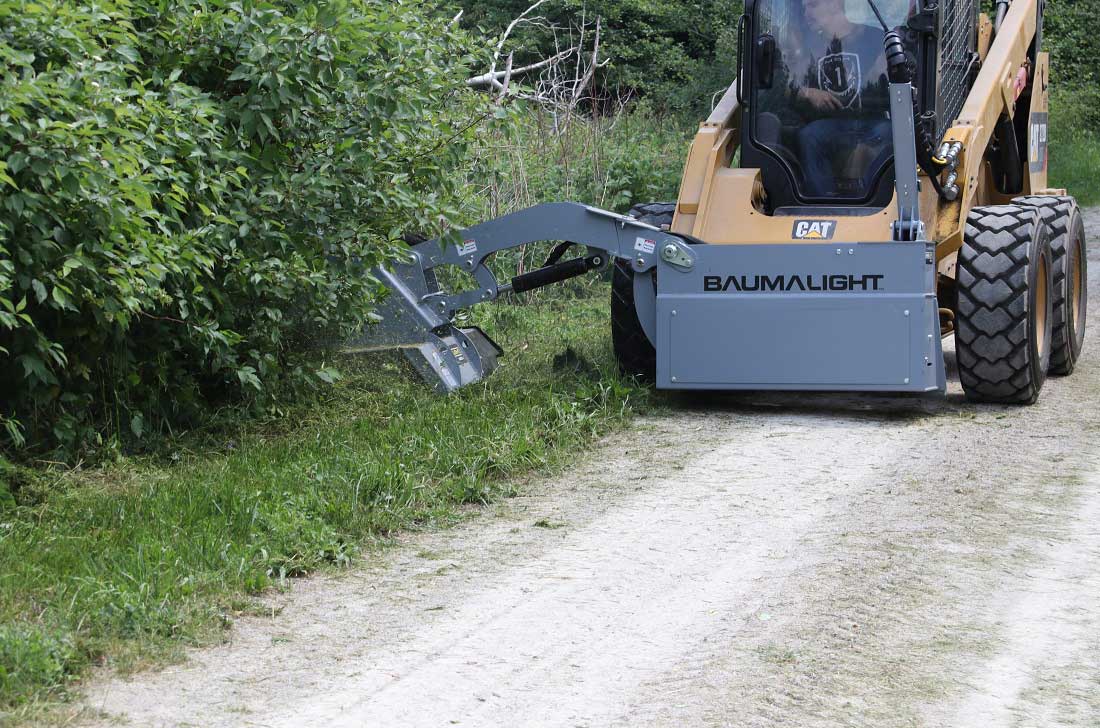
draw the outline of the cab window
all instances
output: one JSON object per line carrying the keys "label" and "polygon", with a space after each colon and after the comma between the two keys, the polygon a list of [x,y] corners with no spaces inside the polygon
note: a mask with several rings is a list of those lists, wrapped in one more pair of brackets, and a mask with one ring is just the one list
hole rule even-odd
{"label": "cab window", "polygon": [[[752,42],[754,77],[751,81],[752,132],[755,143],[778,157],[786,168],[799,197],[808,201],[851,202],[868,199],[893,156],[883,32],[866,0],[758,0],[754,25],[756,35]],[[909,0],[876,0],[891,26],[904,24],[912,9]]]}

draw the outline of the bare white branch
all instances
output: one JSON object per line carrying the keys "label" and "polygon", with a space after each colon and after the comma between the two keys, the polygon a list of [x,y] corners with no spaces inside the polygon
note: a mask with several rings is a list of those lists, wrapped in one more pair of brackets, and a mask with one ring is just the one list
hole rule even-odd
{"label": "bare white branch", "polygon": [[[597,17],[595,24],[593,47],[590,62],[584,72],[584,74],[574,88],[571,104],[575,107],[582,97],[583,93],[591,83],[596,71],[600,66],[598,58],[600,43],[601,19]],[[577,64],[579,69],[581,64]]]}
{"label": "bare white branch", "polygon": [[509,53],[506,66],[504,79],[501,85],[500,92],[498,98],[498,103],[502,103],[506,99],[513,72],[514,53]]}
{"label": "bare white branch", "polygon": [[[601,58],[603,26],[601,17],[592,18],[584,7],[579,15],[571,24],[559,26],[534,12],[550,0],[537,0],[507,25],[497,42],[488,71],[466,80],[467,87],[484,89],[493,93],[499,103],[508,98],[526,100],[539,105],[551,113],[554,134],[559,134],[568,128],[579,107],[587,101],[597,73],[610,62],[610,58]],[[508,48],[516,30],[521,26],[551,34],[555,51],[554,55],[517,67],[514,63],[515,56],[521,54],[522,48]],[[497,70],[501,62],[506,62],[505,71]]]}
{"label": "bare white branch", "polygon": [[544,4],[548,0],[537,0],[509,24],[499,40],[496,47],[490,68],[490,77],[496,79],[496,67],[504,46],[511,34],[517,26],[524,22],[530,14],[540,6]]}
{"label": "bare white branch", "polygon": [[[511,74],[513,78],[530,72],[536,71],[561,62],[574,53],[574,49],[567,50],[532,64],[512,69]],[[505,71],[497,71],[495,77],[488,73],[470,78],[466,82],[467,87],[474,87],[493,86],[499,89],[499,83],[505,76]]]}

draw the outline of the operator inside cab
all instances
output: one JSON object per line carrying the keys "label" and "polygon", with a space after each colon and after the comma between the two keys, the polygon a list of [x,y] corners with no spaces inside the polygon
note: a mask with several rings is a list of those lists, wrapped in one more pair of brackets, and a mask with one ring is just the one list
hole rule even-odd
{"label": "operator inside cab", "polygon": [[[870,197],[878,177],[893,155],[889,106],[889,89],[882,28],[866,15],[867,3],[841,0],[768,0],[758,3],[758,46],[771,44],[775,51],[757,55],[756,62],[771,65],[757,74],[756,115],[756,141],[779,155],[790,169],[799,196],[813,200],[855,201]],[[908,15],[909,2],[902,4],[900,22]]]}

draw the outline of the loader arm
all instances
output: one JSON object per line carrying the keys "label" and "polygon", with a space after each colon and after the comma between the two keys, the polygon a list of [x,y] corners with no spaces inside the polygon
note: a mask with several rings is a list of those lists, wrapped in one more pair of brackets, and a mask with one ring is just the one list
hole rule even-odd
{"label": "loader arm", "polygon": [[[421,303],[441,316],[449,318],[459,311],[480,303],[494,300],[502,293],[511,290],[514,284],[501,286],[485,263],[495,253],[535,242],[551,240],[569,241],[629,261],[636,274],[654,269],[660,254],[666,259],[674,253],[691,257],[690,247],[684,240],[633,218],[577,203],[561,202],[534,206],[472,227],[457,233],[457,244],[435,239],[418,245],[411,250],[417,265],[426,272],[444,264],[461,268],[474,277],[481,287],[452,294],[441,292],[428,294]],[[563,280],[556,277],[546,283]]]}
{"label": "loader arm", "polygon": [[[721,169],[728,169],[740,144],[742,107],[739,101],[738,82],[735,81],[726,91],[707,119],[701,123],[691,145],[684,167],[676,211],[671,230],[676,233],[693,234],[697,216],[709,198],[716,173]],[[755,178],[753,196],[763,197],[763,190]]]}
{"label": "loader arm", "polygon": [[957,200],[947,204],[941,212],[936,237],[943,241],[939,253],[940,258],[958,250],[962,244],[964,223],[967,211],[974,205],[980,186],[985,184],[983,166],[999,120],[1006,115],[1011,120],[1019,113],[1029,113],[1029,109],[1017,109],[1018,92],[1017,81],[1020,70],[1027,67],[1029,50],[1038,30],[1038,0],[1013,0],[986,53],[976,80],[954,125],[945,133],[944,142],[961,144],[958,162],[958,183],[960,190]]}
{"label": "loader arm", "polygon": [[[409,261],[375,270],[374,274],[390,291],[379,312],[381,322],[347,345],[349,351],[400,348],[419,371],[442,392],[449,392],[480,380],[494,369],[500,349],[478,329],[463,329],[454,325],[455,313],[492,300],[507,292],[531,290],[603,267],[612,257],[628,261],[636,279],[635,294],[639,320],[650,339],[655,339],[656,296],[649,273],[660,263],[674,269],[691,270],[697,257],[685,239],[626,216],[575,203],[563,202],[535,206],[468,228],[446,238],[419,243],[411,249]],[[495,253],[534,242],[559,240],[588,247],[589,255],[562,262],[553,262],[501,285],[485,262]],[[479,287],[453,293],[440,290],[434,270],[443,266],[452,266],[469,273]]]}

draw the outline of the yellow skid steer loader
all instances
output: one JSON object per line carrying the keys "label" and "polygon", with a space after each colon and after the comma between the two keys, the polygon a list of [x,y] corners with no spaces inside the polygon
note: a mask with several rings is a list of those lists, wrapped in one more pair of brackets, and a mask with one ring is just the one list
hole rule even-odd
{"label": "yellow skid steer loader", "polygon": [[[676,203],[641,205],[627,217],[570,202],[541,205],[463,230],[457,238],[414,245],[411,262],[376,272],[392,289],[380,325],[357,343],[401,347],[425,377],[445,392],[479,380],[495,367],[500,350],[482,331],[455,327],[455,312],[506,293],[525,291],[612,265],[612,338],[621,369],[668,389],[941,392],[947,388],[941,339],[954,334],[961,385],[970,398],[989,402],[1034,403],[1048,374],[1069,375],[1082,349],[1086,318],[1086,256],[1082,217],[1072,196],[1047,186],[1049,57],[1041,49],[1044,0],[1001,0],[992,18],[980,12],[979,0],[747,0],[740,23],[737,79],[694,137]],[[561,241],[544,266],[501,284],[484,264],[488,256],[501,250],[544,240]],[[473,276],[479,287],[454,294],[438,289],[434,268],[455,265]],[[581,245],[585,253],[562,261],[568,251]]]}

